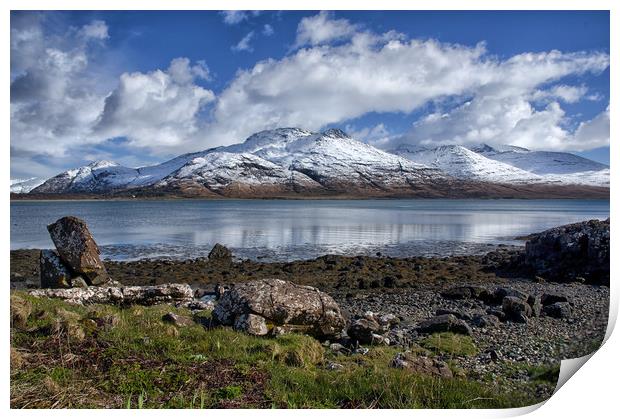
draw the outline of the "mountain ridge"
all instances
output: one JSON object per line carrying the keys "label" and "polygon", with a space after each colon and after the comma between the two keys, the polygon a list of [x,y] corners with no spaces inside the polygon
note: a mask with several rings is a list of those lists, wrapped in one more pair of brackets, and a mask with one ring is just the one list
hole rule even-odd
{"label": "mountain ridge", "polygon": [[137,193],[141,194],[215,197],[326,196],[341,195],[360,196],[413,196],[446,197],[461,195],[484,196],[484,190],[497,189],[499,196],[519,196],[519,190],[546,190],[549,186],[567,190],[573,187],[576,196],[592,187],[598,197],[609,185],[609,170],[606,166],[568,153],[538,152],[512,146],[493,147],[485,144],[468,148],[456,145],[427,148],[401,146],[388,152],[354,139],[337,128],[318,133],[296,128],[277,128],[256,133],[248,137],[244,142],[181,155],[157,165],[134,168],[126,167],[110,161],[98,161],[60,173],[28,191],[26,195],[92,194],[101,195]]}

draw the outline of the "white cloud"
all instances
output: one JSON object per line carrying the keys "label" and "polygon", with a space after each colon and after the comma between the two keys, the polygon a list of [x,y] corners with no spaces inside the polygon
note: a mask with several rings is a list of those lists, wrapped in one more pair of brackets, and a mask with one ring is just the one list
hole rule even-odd
{"label": "white cloud", "polygon": [[121,76],[118,88],[106,98],[104,110],[98,123],[94,130],[94,134],[101,138],[127,137],[130,146],[153,149],[160,148],[172,148],[182,145],[198,131],[199,125],[197,116],[203,106],[215,99],[213,92],[193,83],[198,74],[202,77],[203,66],[191,66],[189,60],[185,58],[174,59],[167,71],[157,70],[147,73],[126,73]]}
{"label": "white cloud", "polygon": [[369,143],[378,147],[381,147],[381,145],[389,141],[393,136],[383,122],[371,127],[365,127],[357,130],[354,126],[349,125],[345,126],[345,130],[352,138]]}
{"label": "white cloud", "polygon": [[531,95],[532,100],[539,101],[546,101],[559,99],[567,103],[575,103],[581,100],[586,94],[589,89],[585,86],[579,86],[557,85],[549,89],[545,90],[537,90]]}
{"label": "white cloud", "polygon": [[346,39],[352,36],[356,31],[358,26],[350,23],[347,19],[332,19],[329,12],[322,11],[318,14],[310,17],[306,17],[301,20],[297,29],[297,36],[295,44],[297,47],[305,45],[309,45],[313,46],[333,41]]}
{"label": "white cloud", "polygon": [[246,51],[250,52],[254,50],[250,43],[254,35],[254,31],[251,31],[242,38],[237,44],[232,47],[231,48],[232,51],[236,51],[237,52],[242,51]]}
{"label": "white cloud", "polygon": [[222,13],[224,22],[229,25],[235,25],[240,23],[245,20],[249,19],[252,16],[258,16],[260,13],[260,11],[248,11],[234,10],[232,11],[224,11],[220,13]]}
{"label": "white cloud", "polygon": [[265,24],[263,27],[263,28],[262,32],[264,36],[271,36],[274,34],[274,30],[273,27],[269,24]]}
{"label": "white cloud", "polygon": [[11,40],[11,154],[21,156],[39,154],[51,156],[64,156],[68,148],[78,145],[96,142],[90,135],[90,129],[103,108],[105,94],[100,89],[101,81],[88,79],[85,74],[89,68],[88,45],[83,33],[91,33],[92,28],[103,26],[95,21],[83,27],[76,33],[71,31],[54,37],[45,36],[40,16],[27,16],[12,19]]}
{"label": "white cloud", "polygon": [[90,23],[82,27],[81,33],[84,37],[89,38],[103,40],[109,38],[108,32],[108,28],[107,24],[103,21],[99,20],[95,20]]}
{"label": "white cloud", "polygon": [[[299,50],[279,60],[259,61],[253,68],[238,72],[236,77],[218,97],[205,139],[216,145],[234,143],[259,130],[283,126],[298,126],[315,130],[331,124],[339,124],[372,112],[380,113],[401,112],[406,114],[432,103],[439,105],[460,97],[469,99],[466,105],[433,113],[416,124],[410,133],[399,140],[420,143],[515,142],[525,145],[565,147],[562,140],[567,134],[563,126],[566,118],[560,106],[552,100],[545,109],[536,110],[530,102],[532,94],[543,86],[553,85],[564,77],[602,71],[609,65],[609,56],[602,53],[562,53],[558,51],[519,54],[503,61],[487,54],[483,42],[473,47],[443,43],[433,40],[407,40],[394,32],[378,35],[367,32],[356,32],[347,43],[336,45],[319,45]],[[565,88],[553,88],[552,94],[565,100],[576,100],[577,93]],[[397,140],[378,142],[386,147],[395,146]]]}
{"label": "white cloud", "polygon": [[609,106],[608,108],[595,117],[591,120],[580,123],[577,129],[571,139],[572,144],[566,148],[573,150],[580,151],[606,146],[610,144],[610,119]]}

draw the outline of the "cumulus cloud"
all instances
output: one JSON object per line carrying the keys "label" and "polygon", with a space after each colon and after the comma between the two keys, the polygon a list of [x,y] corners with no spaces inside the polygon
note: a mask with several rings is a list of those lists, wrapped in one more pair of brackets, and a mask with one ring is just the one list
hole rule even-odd
{"label": "cumulus cloud", "polygon": [[234,10],[232,11],[225,11],[221,12],[223,17],[224,23],[231,25],[235,25],[240,23],[245,20],[246,20],[253,16],[258,16],[260,13],[260,11],[250,11]]}
{"label": "cumulus cloud", "polygon": [[333,19],[331,13],[323,11],[318,14],[310,17],[306,17],[301,20],[298,26],[297,31],[296,46],[311,45],[313,46],[337,40],[341,40],[351,37],[356,31],[358,26],[350,23],[347,19]]}
{"label": "cumulus cloud", "polygon": [[101,138],[126,137],[131,146],[147,148],[168,148],[180,146],[198,131],[198,123],[197,116],[203,106],[215,99],[213,92],[193,83],[196,77],[205,78],[205,68],[200,65],[192,66],[187,58],[177,58],[171,62],[170,66],[166,71],[158,70],[147,73],[124,73],[120,78],[119,86],[105,99],[105,106],[99,122],[94,129],[94,134]]}
{"label": "cumulus cloud", "polygon": [[236,52],[245,51],[252,52],[253,48],[250,43],[254,35],[254,31],[251,31],[242,38],[237,44],[232,47],[231,46],[231,50]]}
{"label": "cumulus cloud", "polygon": [[[93,27],[100,27],[101,23],[93,22],[79,29],[79,34],[72,32],[51,37],[45,35],[42,18],[38,15],[17,15],[12,21],[11,38],[11,155],[28,155],[43,154],[55,156],[64,156],[67,149],[78,144],[92,143],[96,141],[89,136],[91,127],[103,108],[104,98],[97,82],[84,76],[89,67],[88,51]],[[97,39],[101,40],[101,31]]]}
{"label": "cumulus cloud", "polygon": [[[299,126],[311,129],[320,129],[326,125],[342,123],[371,112],[382,113],[400,112],[407,114],[433,104],[438,110],[417,122],[407,135],[380,142],[384,147],[395,147],[400,142],[427,144],[512,141],[525,146],[565,148],[567,133],[563,126],[566,116],[556,100],[548,100],[544,109],[536,109],[531,102],[533,94],[543,86],[553,85],[565,77],[600,72],[609,66],[609,55],[602,53],[564,53],[557,51],[521,54],[502,60],[488,54],[483,42],[473,46],[442,43],[434,40],[409,40],[396,33],[374,34],[367,32],[355,32],[348,42],[335,45],[325,44],[301,49],[279,60],[271,59],[259,62],[253,68],[238,72],[236,77],[218,97],[208,135],[209,140],[219,145],[237,142],[256,131],[281,126]],[[549,99],[575,100],[583,92],[562,87],[550,89]],[[460,97],[464,105],[442,109],[442,104],[452,102]],[[327,18],[325,14],[318,14],[321,19]]]}

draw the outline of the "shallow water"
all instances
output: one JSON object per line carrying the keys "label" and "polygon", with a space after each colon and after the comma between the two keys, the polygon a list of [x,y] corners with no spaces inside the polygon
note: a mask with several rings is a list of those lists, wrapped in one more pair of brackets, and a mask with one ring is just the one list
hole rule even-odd
{"label": "shallow water", "polygon": [[327,253],[356,255],[380,253],[393,256],[436,255],[442,256],[483,252],[498,244],[523,244],[514,240],[515,236],[527,234],[563,224],[596,218],[603,219],[609,217],[609,201],[605,200],[411,200],[261,200],[107,201],[11,201],[11,249],[53,247],[45,226],[66,214],[85,219],[102,250],[103,257],[119,260],[159,257],[181,258],[206,256],[213,245],[218,242],[232,248],[236,257],[269,260],[288,260],[312,258]]}

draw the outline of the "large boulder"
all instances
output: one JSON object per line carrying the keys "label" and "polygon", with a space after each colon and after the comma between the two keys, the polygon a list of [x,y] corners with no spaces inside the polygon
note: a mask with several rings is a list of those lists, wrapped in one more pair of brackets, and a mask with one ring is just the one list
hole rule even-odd
{"label": "large boulder", "polygon": [[426,320],[420,323],[417,328],[419,333],[427,333],[427,334],[443,332],[450,332],[460,334],[469,335],[473,334],[471,328],[463,321],[451,314],[444,314]]}
{"label": "large boulder", "polygon": [[534,235],[527,241],[524,262],[535,274],[554,281],[563,282],[576,280],[579,276],[592,283],[609,284],[610,268],[610,220],[603,221],[595,220],[572,224],[550,229]]}
{"label": "large boulder", "polygon": [[110,279],[103,263],[100,258],[100,251],[89,230],[85,222],[77,217],[69,216],[60,219],[47,227],[61,259],[74,273],[83,277],[88,283],[88,285],[101,285],[107,283]]}
{"label": "large boulder", "polygon": [[338,305],[333,298],[313,287],[299,285],[286,281],[275,279],[263,279],[235,285],[221,296],[213,312],[213,317],[215,321],[223,325],[233,326],[237,323],[240,316],[246,316],[250,314],[264,318],[266,324],[272,327],[293,326],[292,329],[299,330],[319,338],[328,338],[338,336],[342,331],[345,325],[345,320]]}

